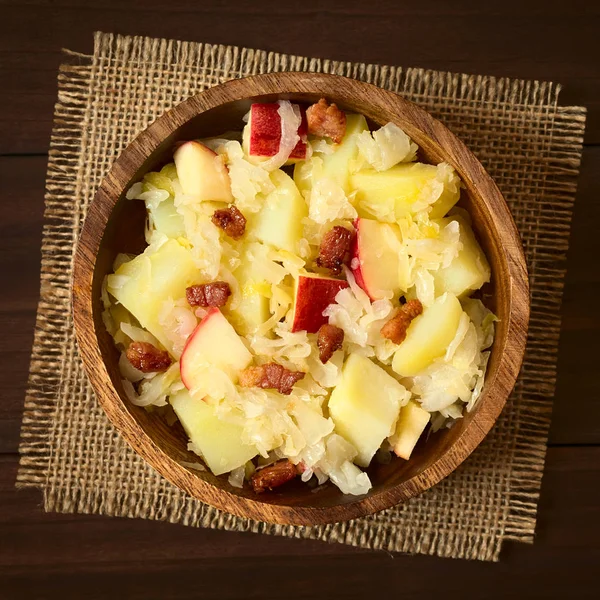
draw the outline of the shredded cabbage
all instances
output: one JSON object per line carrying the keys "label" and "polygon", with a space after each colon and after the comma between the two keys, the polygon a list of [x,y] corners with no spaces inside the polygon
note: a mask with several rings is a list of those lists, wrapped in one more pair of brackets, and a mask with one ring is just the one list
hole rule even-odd
{"label": "shredded cabbage", "polygon": [[357,143],[360,155],[366,162],[378,171],[384,171],[400,162],[410,162],[415,160],[418,147],[399,126],[393,123],[388,123],[375,132],[364,131],[357,135]]}
{"label": "shredded cabbage", "polygon": [[219,230],[212,222],[210,216],[195,207],[176,204],[178,212],[182,215],[187,238],[192,245],[191,252],[192,257],[203,278],[210,281],[215,280],[219,272],[223,247],[221,243]]}
{"label": "shredded cabbage", "polygon": [[262,206],[264,196],[276,189],[269,176],[269,171],[265,169],[264,164],[253,164],[246,159],[241,144],[236,141],[228,141],[218,151],[223,153],[231,181],[231,189],[237,207],[244,213],[254,213],[259,211]]}
{"label": "shredded cabbage", "polygon": [[158,321],[168,339],[172,342],[173,353],[176,358],[180,357],[187,340],[196,327],[198,323],[197,317],[189,307],[186,300],[182,299],[175,301],[170,298],[164,301],[160,309],[158,317]]}
{"label": "shredded cabbage", "polygon": [[458,221],[453,221],[442,227],[436,222],[429,219],[427,212],[421,212],[414,215],[408,215],[398,221],[402,241],[398,249],[399,254],[405,257],[408,277],[406,282],[407,290],[411,291],[411,296],[419,299],[425,307],[430,306],[435,299],[435,289],[433,273],[439,269],[447,267],[463,248],[460,239],[460,227]]}
{"label": "shredded cabbage", "polygon": [[341,328],[345,333],[344,342],[351,342],[361,347],[365,347],[370,339],[376,344],[382,342],[383,338],[379,339],[378,334],[386,319],[393,309],[392,301],[385,299],[378,300],[372,303],[364,291],[358,286],[352,273],[349,269],[345,268],[345,274],[350,287],[339,291],[335,298],[336,303],[328,306],[322,314],[328,317],[329,323]]}
{"label": "shredded cabbage", "polygon": [[162,347],[160,343],[151,333],[144,329],[130,324],[126,322],[121,322],[120,327],[121,331],[132,341],[137,342],[142,342],[149,343],[157,347]]}
{"label": "shredded cabbage", "polygon": [[458,195],[460,188],[460,179],[452,166],[447,163],[443,162],[437,165],[436,170],[436,177],[426,183],[421,192],[417,201],[412,205],[411,210],[417,212],[427,209],[435,203],[442,195],[445,192],[452,195]]}
{"label": "shredded cabbage", "polygon": [[322,155],[329,155],[335,152],[334,144],[330,142],[327,138],[315,138],[317,139],[310,140],[309,144],[312,150],[312,153],[318,153]]}
{"label": "shredded cabbage", "polygon": [[130,380],[124,379],[122,383],[128,398],[134,405],[143,407],[152,406],[163,406],[167,405],[167,397],[171,392],[171,387],[180,378],[179,363],[175,362],[170,366],[168,370],[142,382],[139,386],[139,390],[137,392]]}
{"label": "shredded cabbage", "polygon": [[370,490],[372,486],[369,478],[367,474],[359,469],[352,461],[345,461],[339,468],[331,470],[328,474],[331,480],[344,494],[355,495],[364,495]]}
{"label": "shredded cabbage", "polygon": [[422,267],[429,270],[434,270],[447,267],[458,254],[462,247],[460,240],[460,227],[458,221],[452,221],[440,230],[438,226],[430,221],[423,215],[420,222],[409,217],[399,222],[402,235],[408,254]]}
{"label": "shredded cabbage", "polygon": [[[332,221],[327,221],[323,223],[319,223],[308,217],[307,217],[302,220],[304,238],[305,238],[308,244],[308,248],[305,247],[306,256],[310,257],[317,252],[324,235],[335,226],[342,226],[351,229],[352,227],[352,220],[337,219]],[[314,249],[309,247],[311,246],[315,247]]]}
{"label": "shredded cabbage", "polygon": [[324,456],[316,464],[316,469],[329,477],[336,486],[338,486],[343,493],[355,495],[361,495],[367,493],[371,487],[371,483],[367,474],[354,465],[352,461],[357,456],[357,450],[340,435],[333,433],[327,438],[325,446],[326,448]]}
{"label": "shredded cabbage", "polygon": [[207,469],[202,463],[196,462],[179,461],[179,464],[189,469],[200,471],[206,471]]}
{"label": "shredded cabbage", "polygon": [[134,367],[127,358],[126,354],[123,351],[120,356],[118,365],[121,374],[124,379],[130,382],[134,383],[142,380],[145,376],[145,374]]}
{"label": "shredded cabbage", "polygon": [[342,219],[355,219],[358,215],[357,211],[346,196],[341,186],[331,179],[324,177],[315,181],[312,187],[308,198],[309,208],[309,218],[316,223],[323,224],[333,221]]}
{"label": "shredded cabbage", "polygon": [[272,330],[275,337],[257,334],[250,337],[250,345],[255,354],[267,357],[278,362],[282,362],[282,359],[295,363],[306,358],[311,354],[312,348],[306,331],[290,332],[288,323],[277,323]]}

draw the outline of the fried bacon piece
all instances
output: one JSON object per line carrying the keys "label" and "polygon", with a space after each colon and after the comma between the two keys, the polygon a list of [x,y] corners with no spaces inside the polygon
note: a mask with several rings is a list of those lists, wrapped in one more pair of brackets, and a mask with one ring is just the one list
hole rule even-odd
{"label": "fried bacon piece", "polygon": [[350,259],[350,250],[353,238],[353,232],[342,226],[335,226],[323,236],[319,251],[319,257],[315,260],[318,266],[329,269],[334,274],[340,274],[342,264],[348,264]]}
{"label": "fried bacon piece", "polygon": [[246,219],[236,206],[230,204],[229,208],[216,210],[213,214],[211,219],[214,225],[215,225],[224,231],[227,235],[236,240],[244,235],[246,224]]}
{"label": "fried bacon piece", "polygon": [[247,368],[240,372],[239,379],[239,385],[243,387],[257,387],[265,389],[277,389],[281,394],[288,395],[290,394],[295,383],[305,377],[305,373],[298,371],[292,371],[276,363],[268,363],[260,366],[252,366]]}
{"label": "fried bacon piece", "polygon": [[390,340],[396,344],[402,343],[406,337],[406,332],[412,320],[423,312],[423,307],[421,303],[418,299],[408,300],[401,308],[399,312],[381,328],[381,332],[382,336]]}
{"label": "fried bacon piece", "polygon": [[318,136],[331,138],[334,142],[339,144],[342,140],[346,131],[346,116],[344,112],[337,107],[334,103],[330,104],[325,98],[321,98],[318,103],[311,105],[306,112],[309,133]]}
{"label": "fried bacon piece", "polygon": [[211,283],[194,285],[186,288],[186,298],[190,306],[213,307],[220,307],[225,305],[232,292],[228,283],[223,281],[216,281]]}
{"label": "fried bacon piece", "polygon": [[336,326],[328,324],[323,324],[319,329],[317,335],[317,343],[319,350],[319,357],[322,363],[324,364],[329,361],[335,351],[341,348],[344,337],[344,331],[340,328]]}
{"label": "fried bacon piece", "polygon": [[146,342],[131,342],[126,351],[126,356],[129,361],[135,368],[144,373],[160,372],[165,370],[171,365],[172,361],[167,351],[160,350],[150,343]]}
{"label": "fried bacon piece", "polygon": [[255,493],[261,493],[267,490],[271,490],[286,483],[295,478],[298,474],[298,468],[287,459],[285,459],[258,470],[252,475],[250,482]]}

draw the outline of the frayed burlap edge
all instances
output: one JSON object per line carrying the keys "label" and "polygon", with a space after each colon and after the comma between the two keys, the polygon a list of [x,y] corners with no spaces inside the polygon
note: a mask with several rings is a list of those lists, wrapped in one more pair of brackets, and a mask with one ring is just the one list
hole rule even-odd
{"label": "frayed burlap edge", "polygon": [[[532,542],[556,375],[556,361],[565,257],[585,120],[585,109],[558,107],[558,87],[551,84],[320,60],[238,48],[97,34],[94,57],[68,52],[69,63],[60,67],[59,92],[48,167],[45,222],[43,234],[41,289],[20,449],[22,457],[17,485],[42,487],[45,510],[161,519],[190,525],[322,539],[373,548],[497,561],[503,539]],[[84,185],[91,172],[84,151],[95,134],[92,116],[99,99],[93,84],[115,65],[122,66],[126,59],[157,72],[174,64],[202,65],[207,86],[237,76],[279,70],[303,70],[331,72],[361,79],[404,94],[447,121],[461,105],[467,118],[485,97],[495,103],[491,112],[501,122],[507,110],[536,109],[541,131],[548,131],[534,147],[540,154],[539,173],[552,173],[540,183],[541,192],[532,215],[524,217],[520,205],[510,204],[524,238],[531,276],[532,314],[529,344],[522,375],[513,395],[527,400],[511,403],[513,456],[510,472],[502,487],[504,495],[487,533],[478,528],[450,526],[441,532],[426,530],[406,531],[404,517],[412,512],[429,511],[434,520],[436,508],[431,492],[397,509],[352,522],[315,528],[274,526],[240,519],[208,507],[180,493],[156,489],[154,493],[74,483],[64,486],[60,476],[66,472],[63,446],[73,442],[64,431],[57,433],[58,397],[80,367],[73,343],[59,343],[72,337],[69,292],[73,248],[91,195]],[[452,477],[437,488],[451,488]],[[477,154],[486,163],[485,149]]]}

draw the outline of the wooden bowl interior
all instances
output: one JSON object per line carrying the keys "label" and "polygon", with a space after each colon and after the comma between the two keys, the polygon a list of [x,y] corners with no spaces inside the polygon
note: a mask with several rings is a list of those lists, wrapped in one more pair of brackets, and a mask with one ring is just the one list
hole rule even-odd
{"label": "wooden bowl interior", "polygon": [[[491,382],[495,380],[500,356],[506,343],[509,305],[506,294],[500,293],[507,274],[507,265],[500,248],[502,241],[497,236],[490,211],[458,165],[400,114],[392,116],[387,112],[330,94],[330,98],[345,110],[364,113],[372,126],[380,126],[392,119],[403,127],[420,147],[420,160],[435,164],[446,160],[456,168],[466,185],[462,192],[460,203],[471,215],[475,232],[491,263],[492,281],[483,291],[485,304],[495,312],[499,318],[491,360],[489,364],[484,391],[475,410],[457,422],[454,427],[432,434],[427,441],[419,443],[410,461],[395,458],[388,464],[377,464],[375,460],[367,472],[373,484],[372,496],[406,482],[430,466],[451,449],[456,440],[461,437],[485,402],[486,395]],[[101,242],[93,278],[93,309],[95,328],[101,353],[112,381],[126,409],[160,449],[175,461],[198,462],[198,457],[187,450],[187,437],[179,423],[172,427],[167,426],[161,418],[126,401],[118,366],[118,354],[102,322],[101,284],[105,275],[111,272],[114,259],[119,252],[138,253],[145,248],[144,235],[145,209],[142,201],[127,201],[122,193],[111,216]],[[244,116],[253,101],[275,101],[282,94],[260,96],[230,102],[202,113],[183,125],[161,143],[138,170],[127,186],[141,179],[146,172],[158,168],[172,160],[173,145],[177,141],[218,135],[230,130],[239,130]],[[315,489],[295,481],[278,491],[257,496],[247,489],[240,490],[229,485],[226,476],[215,477],[209,471],[203,472],[189,470],[193,475],[235,495],[247,497],[268,504],[294,506],[327,507],[356,502],[356,497],[344,495],[333,485],[327,484]],[[317,101],[321,94],[297,93],[288,95],[288,99],[305,103]]]}

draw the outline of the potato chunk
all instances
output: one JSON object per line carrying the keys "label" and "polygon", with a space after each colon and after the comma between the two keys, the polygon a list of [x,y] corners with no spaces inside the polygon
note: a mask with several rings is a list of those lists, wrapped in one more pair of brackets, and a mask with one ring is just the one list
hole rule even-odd
{"label": "potato chunk", "polygon": [[439,295],[448,292],[460,297],[480,288],[490,280],[490,266],[470,226],[465,218],[459,215],[455,215],[451,217],[439,220],[440,227],[444,227],[452,221],[457,221],[460,229],[459,238],[463,246],[461,250],[448,267],[439,270],[434,273],[435,293]]}
{"label": "potato chunk", "polygon": [[350,194],[350,174],[354,168],[354,164],[358,154],[357,137],[361,132],[369,130],[364,116],[355,114],[346,114],[346,132],[340,144],[331,144],[332,153],[315,153],[313,158],[298,163],[294,170],[294,180],[302,194],[309,194],[315,180],[324,177],[332,180],[343,189],[345,194]]}
{"label": "potato chunk", "polygon": [[421,163],[402,163],[381,172],[371,169],[365,169],[351,175],[350,180],[351,187],[356,191],[356,206],[360,217],[374,216],[382,220],[393,222],[415,211],[415,205],[420,211],[422,202],[430,199],[432,194],[439,193],[439,186],[443,186],[440,194],[432,206],[430,217],[442,217],[459,200],[460,190],[458,177],[448,164],[442,164],[437,166]]}
{"label": "potato chunk", "polygon": [[443,355],[456,333],[463,312],[459,301],[453,294],[445,294],[435,300],[433,304],[424,310],[422,314],[413,320],[406,333],[406,338],[399,346],[393,358],[392,369],[402,377],[410,377],[414,376],[427,367],[437,358]]}
{"label": "potato chunk", "polygon": [[262,262],[268,254],[268,248],[257,242],[248,242],[240,247],[239,253],[240,265],[234,270],[234,275],[239,285],[240,291],[239,303],[234,310],[225,309],[228,318],[240,335],[254,334],[257,330],[271,315],[270,306],[271,286],[265,279],[265,274],[261,267]]}
{"label": "potato chunk", "polygon": [[358,454],[355,461],[358,465],[365,467],[369,465],[371,459],[382,443],[394,430],[400,407],[406,399],[407,391],[402,385],[368,358],[358,354],[351,354],[343,365],[341,380],[332,392],[329,402],[329,413],[335,424],[335,431],[356,447]]}
{"label": "potato chunk", "polygon": [[199,282],[199,272],[188,249],[184,248],[178,241],[170,239],[157,249],[150,246],[140,255],[120,266],[114,274],[108,276],[107,289],[120,303],[136,317],[142,326],[155,336],[173,356],[173,343],[166,334],[159,321],[159,315],[163,302],[169,299],[176,300],[184,298],[187,287]]}
{"label": "potato chunk", "polygon": [[222,420],[217,417],[213,406],[199,398],[194,398],[185,390],[171,396],[170,401],[173,408],[195,448],[200,454],[214,475],[219,475],[230,471],[243,465],[258,453],[255,447],[241,442],[242,427]]}

